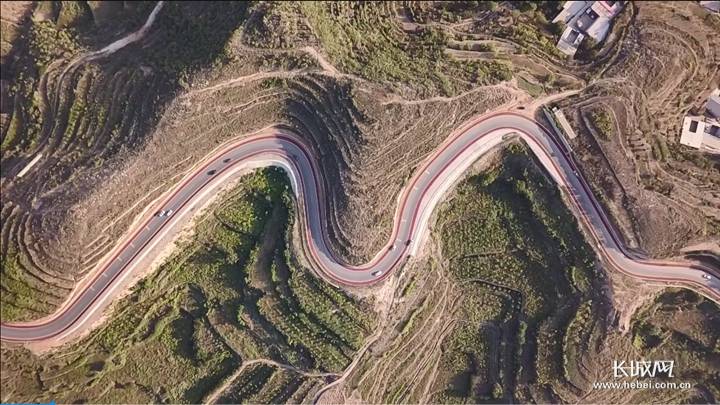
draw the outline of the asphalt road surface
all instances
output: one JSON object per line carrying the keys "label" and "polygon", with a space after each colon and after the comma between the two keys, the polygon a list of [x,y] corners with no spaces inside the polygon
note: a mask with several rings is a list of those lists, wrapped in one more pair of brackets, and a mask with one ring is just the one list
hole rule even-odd
{"label": "asphalt road surface", "polygon": [[[310,149],[295,135],[279,130],[271,130],[244,139],[217,152],[209,161],[183,180],[140,224],[99,268],[90,281],[53,315],[37,321],[23,324],[2,324],[0,330],[1,340],[26,342],[56,339],[90,326],[91,314],[100,312],[111,302],[120,284],[137,268],[137,264],[182,217],[201,196],[216,190],[233,173],[250,168],[272,165],[281,167],[287,172],[298,201],[301,226],[310,259],[323,276],[345,285],[367,285],[383,279],[418,251],[427,235],[427,225],[433,209],[468,167],[482,155],[513,137],[522,138],[572,203],[574,212],[587,226],[594,240],[593,244],[606,263],[619,271],[644,280],[686,286],[720,302],[720,281],[700,264],[649,260],[627,251],[579,172],[563,141],[548,133],[537,123],[523,116],[511,113],[503,113],[479,118],[456,131],[426,160],[399,196],[391,238],[383,249],[366,265],[350,266],[336,259],[328,247],[325,225],[325,196],[317,162]],[[156,217],[155,212],[173,210],[170,215]]]}

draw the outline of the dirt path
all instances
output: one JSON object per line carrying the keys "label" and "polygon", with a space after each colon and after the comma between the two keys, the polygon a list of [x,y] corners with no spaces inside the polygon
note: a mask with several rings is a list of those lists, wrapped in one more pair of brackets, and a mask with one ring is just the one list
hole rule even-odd
{"label": "dirt path", "polygon": [[322,55],[314,48],[310,46],[307,46],[301,49],[301,50],[309,55],[315,59],[319,64],[324,71],[330,74],[338,77],[344,75],[339,71]]}
{"label": "dirt path", "polygon": [[[376,295],[379,303],[376,307],[376,309],[380,315],[380,321],[374,333],[370,336],[362,347],[358,351],[350,364],[338,379],[320,389],[316,394],[313,401],[314,404],[320,403],[324,403],[322,400],[323,394],[327,393],[335,387],[343,383],[354,370],[369,349],[382,335],[386,328],[393,300],[392,298],[397,288],[398,277],[392,277]],[[328,401],[331,403],[334,401]]]}
{"label": "dirt path", "polygon": [[494,89],[501,89],[509,92],[514,96],[514,101],[518,101],[524,99],[524,94],[517,89],[517,88],[506,83],[496,84],[498,85],[478,87],[449,97],[445,96],[437,96],[416,100],[408,100],[401,97],[397,94],[394,94],[381,102],[380,104],[384,106],[392,104],[407,105],[417,105],[440,102],[449,103],[470,95],[475,93],[491,91]]}
{"label": "dirt path", "polygon": [[85,61],[89,61],[108,56],[127,46],[140,40],[146,35],[150,28],[154,23],[158,14],[164,5],[164,1],[159,1],[154,8],[146,21],[140,29],[114,42],[99,50],[86,55],[85,56]]}
{"label": "dirt path", "polygon": [[188,98],[193,96],[235,87],[241,86],[246,83],[269,78],[292,78],[304,72],[303,70],[292,70],[290,71],[275,71],[261,72],[229,79],[210,86],[190,91],[182,95],[181,98]]}
{"label": "dirt path", "polygon": [[320,373],[308,372],[289,365],[284,364],[268,359],[254,359],[242,363],[242,364],[226,381],[207,396],[202,402],[206,404],[214,404],[219,398],[232,384],[242,373],[247,367],[256,364],[264,364],[284,370],[290,371],[306,377],[314,378],[337,377],[338,373]]}
{"label": "dirt path", "polygon": [[378,325],[372,335],[368,337],[362,347],[358,349],[350,364],[345,369],[342,374],[335,374],[340,377],[327,385],[321,388],[315,395],[312,402],[315,404],[320,403],[340,403],[337,395],[341,395],[343,400],[347,400],[342,393],[330,391],[342,385],[352,373],[361,361],[370,348],[380,339],[386,330],[391,308],[395,301],[394,296],[398,287],[399,277],[393,276],[387,280],[379,290],[374,290],[368,293],[360,293],[360,296],[366,297],[373,297],[374,305],[374,309],[380,320]]}
{"label": "dirt path", "polygon": [[578,90],[569,90],[554,94],[543,97],[533,99],[531,103],[526,107],[529,114],[535,115],[536,111],[544,105],[575,95],[581,92],[583,89]]}

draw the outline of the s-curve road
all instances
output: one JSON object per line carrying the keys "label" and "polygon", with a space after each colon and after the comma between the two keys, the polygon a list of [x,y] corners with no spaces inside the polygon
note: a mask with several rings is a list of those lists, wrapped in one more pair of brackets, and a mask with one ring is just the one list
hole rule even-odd
{"label": "s-curve road", "polygon": [[[25,342],[57,339],[88,328],[92,322],[92,314],[100,313],[113,299],[115,292],[137,265],[173,226],[177,226],[196,201],[217,190],[224,181],[241,170],[270,165],[279,166],[287,172],[298,201],[302,235],[309,259],[323,275],[338,284],[365,285],[383,279],[418,251],[425,237],[431,213],[443,196],[475,160],[513,137],[519,137],[527,144],[570,201],[574,212],[583,223],[594,240],[593,244],[606,263],[616,270],[646,281],[686,286],[720,302],[720,281],[701,264],[649,260],[628,252],[579,172],[565,145],[531,119],[512,113],[501,113],[478,118],[457,130],[423,163],[399,196],[391,237],[383,249],[368,263],[361,266],[350,266],[336,259],[328,247],[325,229],[325,197],[321,173],[311,149],[292,133],[271,129],[238,141],[218,151],[203,165],[190,174],[161,202],[98,267],[96,272],[57,313],[47,318],[24,324],[1,324],[1,340]],[[157,216],[153,213],[170,211],[169,215]]]}

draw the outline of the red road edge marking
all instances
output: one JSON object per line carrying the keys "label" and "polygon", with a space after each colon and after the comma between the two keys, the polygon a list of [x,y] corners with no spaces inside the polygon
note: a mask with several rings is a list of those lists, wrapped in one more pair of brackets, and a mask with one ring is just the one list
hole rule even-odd
{"label": "red road edge marking", "polygon": [[[321,218],[326,220],[324,213],[325,206],[321,202],[324,195],[324,183],[318,181],[316,161],[307,153],[312,150],[302,140],[280,133],[280,134],[250,137],[222,149],[216,153],[217,158],[211,159],[192,175],[177,186],[174,191],[158,205],[162,207],[179,193],[185,185],[196,178],[223,155],[250,142],[263,139],[274,138],[286,140],[299,148],[310,163],[315,184]],[[577,171],[577,167],[574,160],[547,129],[535,120],[513,112],[499,112],[480,117],[460,126],[461,130],[446,140],[443,146],[429,156],[405,189],[396,213],[402,214],[406,202],[413,187],[430,164],[458,138],[473,128],[480,122],[499,115],[512,115],[532,122],[545,132],[549,139],[561,152],[572,168]],[[349,285],[365,285],[375,283],[387,277],[403,259],[407,246],[403,250],[387,272],[378,278],[367,282],[352,282],[336,278],[323,264],[315,250],[307,220],[307,215],[302,215],[301,219],[305,225],[308,247],[316,263],[323,271],[324,275],[337,282]],[[632,258],[624,248],[624,244],[619,241],[614,229],[598,205],[584,178],[578,173],[578,178],[597,214],[622,253],[633,261],[665,267],[683,265],[681,262],[669,264]],[[499,127],[484,133],[463,148],[450,159],[433,178],[429,185],[433,185],[441,173],[472,145],[490,132],[506,129],[521,133],[531,138],[549,157],[551,154],[540,141],[531,134],[514,127]],[[633,277],[650,280],[677,282],[682,282],[697,286],[716,295],[704,285],[691,280],[672,278],[638,276],[626,271],[605,252],[601,249],[606,259],[618,270]],[[391,245],[395,238],[400,225],[399,221],[394,224],[390,239],[383,248],[383,253],[377,256],[367,264],[359,266],[342,265],[350,270],[361,271],[371,268],[388,254],[387,246]],[[163,223],[127,262],[100,292],[104,292],[164,227]],[[65,310],[41,323],[29,325],[7,323],[3,325],[15,328],[33,328],[46,325],[64,313],[82,296],[83,292],[76,299],[65,305]],[[103,264],[102,269],[106,269],[153,219],[153,215],[123,244],[119,251]],[[70,327],[103,295],[99,293],[89,304],[69,325],[58,332],[33,339],[39,340],[59,335]],[[249,155],[220,170],[218,174],[222,173],[246,159],[262,154],[274,155],[288,157],[268,149]],[[178,211],[182,208],[209,183],[214,180],[215,175],[204,183],[178,207]],[[567,192],[587,223],[591,223],[574,194]],[[300,185],[298,192],[305,196],[302,176],[293,159],[288,159],[296,169]],[[341,263],[330,250],[326,232],[321,229],[322,237],[331,256],[336,262]],[[567,183],[567,178],[554,160],[550,159],[552,165]],[[105,273],[99,271],[87,286],[91,286]],[[417,216],[414,215],[410,230],[411,236],[415,228]],[[425,190],[415,206],[416,212],[425,196]],[[690,264],[689,268],[707,270],[705,266]],[[588,231],[599,241],[597,234],[590,225]]]}

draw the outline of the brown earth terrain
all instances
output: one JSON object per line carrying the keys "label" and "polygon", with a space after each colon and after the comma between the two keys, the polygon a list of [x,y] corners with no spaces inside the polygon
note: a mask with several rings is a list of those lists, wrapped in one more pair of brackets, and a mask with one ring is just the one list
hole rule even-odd
{"label": "brown earth terrain", "polygon": [[[717,158],[678,144],[683,115],[702,110],[710,90],[717,87],[720,80],[720,37],[717,33],[717,18],[706,14],[693,3],[640,3],[633,5],[633,19],[619,47],[603,66],[600,74],[579,94],[558,102],[580,135],[572,144],[583,162],[585,172],[599,189],[598,193],[610,209],[631,243],[653,256],[670,256],[679,254],[680,249],[699,240],[712,240],[717,246],[720,215],[720,200]],[[608,114],[611,123],[605,133],[594,125],[593,114]]]}
{"label": "brown earth terrain", "polygon": [[[225,51],[225,64],[218,69],[200,71],[184,91],[164,108],[163,118],[150,128],[165,95],[162,71],[134,56],[134,45],[101,62],[68,63],[68,56],[54,60],[37,79],[24,84],[34,101],[28,115],[16,117],[33,138],[3,151],[3,243],[6,261],[17,263],[11,281],[43,297],[36,303],[14,302],[32,317],[49,313],[112,246],[146,204],[166,190],[216,145],[272,124],[288,125],[309,139],[316,148],[328,179],[331,236],[338,255],[355,264],[370,258],[385,241],[398,192],[414,168],[450,132],[469,117],[508,105],[524,96],[507,84],[481,87],[447,96],[408,100],[401,95],[417,93],[412,86],[390,89],[349,71],[346,75],[319,51],[323,43],[305,19],[295,17],[293,6],[261,5],[252,10],[244,26],[232,35]],[[464,41],[495,41],[500,45],[489,54],[510,59],[521,89],[552,76],[552,83],[540,86],[541,92],[576,87],[587,80],[587,71],[600,73],[582,93],[559,102],[582,135],[573,144],[588,175],[630,242],[654,256],[674,256],[691,241],[716,240],[718,198],[712,191],[716,168],[705,156],[676,145],[680,116],[697,102],[702,92],[717,83],[717,37],[693,30],[698,39],[689,41],[681,33],[697,25],[687,20],[700,12],[688,4],[669,19],[662,16],[678,8],[674,6],[629,6],[606,46],[617,45],[596,70],[549,56],[544,43],[523,42],[521,51],[505,29],[515,16],[504,11],[448,26],[448,34]],[[639,138],[593,137],[586,115],[599,103],[612,110],[617,134],[647,133]],[[30,175],[21,180],[11,178],[38,152],[44,156]],[[278,19],[294,29],[281,35],[263,24],[278,24]],[[41,123],[60,113],[69,117],[51,126]],[[71,45],[64,55],[82,54],[81,48]],[[145,41],[159,47],[160,32]],[[415,16],[430,12],[422,6],[413,6]],[[409,36],[407,24],[392,35]],[[112,61],[126,57],[133,61],[129,66]],[[664,155],[654,158],[650,141]],[[489,55],[474,55],[472,61],[485,61]],[[524,64],[517,63],[517,52],[525,53]],[[19,289],[5,285],[9,297]],[[643,35],[664,40],[642,41]],[[7,131],[17,124],[6,120]],[[683,81],[678,72],[689,72]],[[14,97],[21,103],[22,90]]]}
{"label": "brown earth terrain", "polygon": [[[523,193],[494,183],[511,173],[496,175],[499,166],[511,165],[495,156],[477,167],[435,215],[435,237],[426,254],[399,276],[391,309],[382,319],[383,330],[343,381],[323,395],[322,403],[432,403],[481,402],[500,403],[507,401],[561,403],[641,403],[712,402],[717,398],[716,373],[720,364],[717,349],[719,330],[713,324],[719,315],[717,305],[690,292],[643,284],[621,275],[592,268],[592,263],[581,264],[574,258],[583,256],[583,243],[574,244],[565,254],[551,246],[537,252],[533,233],[570,242],[580,240],[557,225],[528,222],[515,237],[513,223],[523,210]],[[612,361],[637,359],[674,359],[676,381],[694,381],[691,389],[640,390],[634,391],[593,389],[594,382],[613,381]],[[487,195],[505,202],[487,210]],[[541,187],[533,191],[535,202],[542,201],[541,193]],[[475,190],[491,181],[487,194]],[[527,241],[526,250],[516,248],[519,242],[516,238]],[[538,204],[553,211],[551,200]],[[559,221],[574,221],[560,211]],[[566,259],[576,264],[570,268],[562,264]],[[523,181],[540,181],[525,174]],[[525,167],[532,173],[532,164]]]}
{"label": "brown earth terrain", "polygon": [[[228,44],[227,64],[217,71],[200,73],[185,93],[169,103],[155,128],[146,136],[140,128],[159,100],[148,96],[160,79],[139,60],[135,66],[87,63],[73,65],[59,58],[41,74],[40,83],[54,103],[39,105],[45,117],[66,113],[78,121],[39,128],[41,138],[30,143],[31,156],[41,152],[44,157],[23,180],[4,177],[3,238],[7,261],[16,263],[6,285],[8,299],[33,318],[48,313],[62,301],[74,284],[96,265],[148,203],[170,188],[184,173],[220,144],[276,123],[290,127],[310,140],[321,160],[330,193],[330,231],[340,256],[356,263],[369,259],[387,239],[398,192],[416,165],[457,126],[471,117],[508,105],[521,94],[507,85],[492,86],[437,101],[407,102],[393,99],[387,90],[366,80],[335,76],[334,72],[319,69],[303,47],[294,50],[262,51],[246,46],[241,28]],[[9,175],[19,172],[29,160],[10,148],[2,170]],[[41,301],[31,303],[9,298],[19,289],[7,286],[20,283],[32,294],[43,296]],[[97,98],[109,96],[107,88],[116,88],[109,108]],[[119,121],[111,132],[110,125],[96,122],[100,118]],[[85,106],[100,106],[101,111],[91,114]],[[116,56],[119,60],[134,49],[123,49]],[[292,66],[274,66],[276,59]],[[51,176],[39,176],[47,170]]]}
{"label": "brown earth terrain", "polygon": [[[2,175],[0,303],[2,321],[39,319],[52,313],[115,245],[143,211],[216,147],[274,124],[294,130],[311,144],[327,181],[330,240],[338,256],[354,265],[370,259],[387,240],[398,194],[419,163],[462,123],[482,113],[529,106],[533,113],[541,100],[563,109],[579,137],[569,141],[583,171],[631,247],[656,258],[720,250],[720,161],[678,143],[682,115],[700,110],[708,92],[720,83],[720,19],[692,3],[629,3],[590,60],[566,58],[554,48],[553,2],[539,2],[528,11],[513,2],[486,9],[471,2],[339,3],[166,3],[144,38],[95,61],[89,53],[138,30],[147,20],[154,3],[56,2],[2,5]],[[323,357],[338,341],[334,326],[324,326],[322,350],[311,351],[280,325],[280,300],[293,290],[264,253],[242,265],[252,275],[238,310],[235,298],[204,313],[196,308],[197,281],[166,291],[139,290],[122,301],[122,320],[45,358],[3,344],[3,359],[13,359],[14,372],[3,371],[3,384],[26,399],[41,400],[50,388],[68,400],[117,399],[132,402],[273,400],[369,402],[525,401],[546,402],[717,402],[718,348],[717,305],[686,291],[642,285],[601,268],[555,189],[544,184],[531,159],[511,145],[512,153],[487,157],[436,214],[433,236],[423,255],[377,289],[350,291],[350,297],[379,318],[372,331],[363,327],[332,361]],[[612,359],[675,355],[687,366],[682,378],[697,382],[694,389],[681,393],[612,393],[589,389],[591,382],[605,380]],[[197,366],[200,382],[180,394],[142,385],[142,370],[122,371],[123,362],[167,352],[169,346],[179,354],[172,364]],[[190,340],[208,356],[192,357],[165,336],[160,350],[153,339],[172,324],[176,337],[185,322],[195,322]],[[258,290],[269,297],[267,320],[256,312]],[[16,176],[39,153],[42,159],[22,178]],[[179,295],[174,303],[149,304],[169,293]],[[77,384],[63,378],[84,373]],[[291,386],[282,396],[272,387]],[[312,314],[308,326],[323,324]]]}

